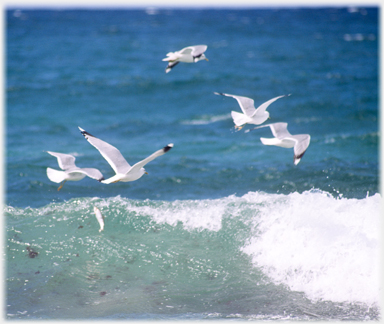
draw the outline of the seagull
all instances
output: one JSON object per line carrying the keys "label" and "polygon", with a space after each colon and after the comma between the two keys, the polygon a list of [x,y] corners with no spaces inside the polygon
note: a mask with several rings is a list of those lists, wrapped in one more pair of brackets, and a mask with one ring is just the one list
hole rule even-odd
{"label": "seagull", "polygon": [[94,207],[94,212],[97,220],[98,220],[100,227],[99,232],[103,231],[104,229],[104,217],[99,209],[95,206]]}
{"label": "seagull", "polygon": [[59,166],[63,171],[56,170],[48,167],[47,170],[47,176],[52,182],[61,183],[58,189],[58,191],[61,189],[66,181],[78,181],[82,179],[86,176],[98,180],[100,183],[104,178],[102,174],[98,169],[92,168],[78,168],[75,164],[75,157],[69,154],[58,153],[49,151],[46,152],[57,158]]}
{"label": "seagull", "polygon": [[310,143],[310,134],[303,134],[293,135],[288,132],[287,127],[288,123],[281,122],[260,126],[246,131],[244,132],[248,132],[251,130],[269,126],[275,138],[260,138],[261,142],[265,145],[274,145],[286,148],[294,148],[294,164],[297,165],[300,161],[307,149]]}
{"label": "seagull", "polygon": [[186,47],[179,51],[173,52],[168,52],[167,57],[162,60],[163,61],[168,61],[168,65],[166,69],[166,73],[170,72],[172,68],[178,64],[180,62],[191,63],[195,63],[201,60],[208,60],[204,54],[207,48],[207,45],[195,45],[197,46],[192,46]]}
{"label": "seagull", "polygon": [[241,130],[246,124],[253,124],[257,125],[261,124],[269,118],[269,112],[266,111],[269,105],[278,99],[284,97],[291,95],[284,95],[273,98],[266,102],[261,105],[256,109],[254,105],[254,100],[250,98],[242,96],[238,96],[224,93],[220,93],[214,92],[214,94],[232,97],[237,100],[243,113],[241,113],[234,111],[230,111],[237,130]]}
{"label": "seagull", "polygon": [[106,184],[115,183],[120,181],[124,182],[128,182],[137,180],[147,173],[144,168],[145,165],[151,161],[167,152],[173,147],[173,143],[169,144],[163,148],[155,152],[143,160],[137,163],[132,166],[127,162],[118,149],[111,145],[95,137],[79,127],[81,133],[88,141],[92,145],[96,148],[111,166],[115,172],[115,176],[105,180],[100,181]]}

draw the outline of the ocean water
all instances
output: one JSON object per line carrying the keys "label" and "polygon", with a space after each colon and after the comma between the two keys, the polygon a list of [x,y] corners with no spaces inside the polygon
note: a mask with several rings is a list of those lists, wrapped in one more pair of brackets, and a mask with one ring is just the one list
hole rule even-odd
{"label": "ocean water", "polygon": [[[5,142],[6,146],[4,223],[5,315],[7,319],[155,319],[170,320],[201,319],[275,320],[380,320],[380,237],[382,200],[379,184],[378,8],[333,7],[329,8],[172,9],[90,10],[7,8],[6,13],[6,73]],[[107,179],[114,172],[97,150],[80,135],[78,126],[117,147],[132,165],[169,143],[174,143],[173,149],[145,166],[149,174],[134,182],[105,185],[89,178],[76,182],[67,182],[60,191],[46,176],[46,167],[59,169],[55,158],[45,151],[75,154],[77,166],[98,168]],[[256,106],[278,95],[292,94],[271,104],[269,122],[287,122],[291,134],[311,134],[311,142],[300,163],[293,165],[293,149],[262,145],[259,137],[272,137],[269,127],[249,132],[235,131],[230,111],[241,111],[233,98],[217,96],[214,91],[252,97]],[[206,55],[209,60],[191,64],[181,63],[166,75],[163,59],[168,52],[199,43],[208,45]],[[105,217],[105,229],[101,233],[93,210],[96,205]]]}

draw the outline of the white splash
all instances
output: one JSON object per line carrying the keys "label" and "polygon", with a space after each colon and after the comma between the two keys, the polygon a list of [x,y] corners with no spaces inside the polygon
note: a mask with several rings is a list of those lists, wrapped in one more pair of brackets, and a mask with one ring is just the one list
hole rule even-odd
{"label": "white splash", "polygon": [[[311,300],[329,300],[335,302],[361,302],[370,305],[379,303],[380,289],[379,271],[380,263],[380,215],[382,199],[379,194],[363,199],[337,199],[324,192],[313,190],[301,194],[293,193],[282,199],[272,199],[259,211],[258,218],[254,220],[255,232],[247,245],[242,248],[243,252],[252,256],[253,263],[262,270],[274,283],[287,285],[291,290],[304,292]],[[254,193],[250,193],[247,198],[252,200]]]}
{"label": "white splash", "polygon": [[227,206],[229,198],[222,198],[224,199],[208,200],[188,200],[182,201],[178,200],[171,202],[164,202],[159,206],[152,205],[140,206],[134,208],[130,207],[130,210],[133,210],[140,214],[147,215],[151,215],[154,221],[159,224],[168,224],[175,227],[180,222],[182,223],[184,228],[188,230],[199,230],[220,231],[222,224],[222,218],[227,212]]}
{"label": "white splash", "polygon": [[274,284],[283,284],[293,291],[304,292],[312,301],[325,300],[335,302],[364,303],[371,307],[379,304],[380,291],[380,220],[382,199],[379,193],[362,199],[335,198],[328,193],[318,190],[311,190],[303,193],[279,194],[270,194],[259,192],[251,192],[241,197],[231,196],[218,199],[162,201],[145,201],[138,203],[119,198],[129,211],[135,213],[138,217],[148,215],[158,224],[180,225],[188,231],[219,231],[223,229],[223,220],[236,219],[252,229],[248,237],[239,237],[239,251],[251,256],[254,266],[261,269]]}

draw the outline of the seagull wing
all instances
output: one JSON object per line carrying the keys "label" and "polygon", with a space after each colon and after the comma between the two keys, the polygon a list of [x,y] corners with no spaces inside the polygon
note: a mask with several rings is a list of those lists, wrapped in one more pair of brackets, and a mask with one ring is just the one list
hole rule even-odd
{"label": "seagull wing", "polygon": [[205,45],[197,45],[195,46],[191,46],[190,48],[192,49],[192,53],[191,53],[193,57],[195,57],[199,56],[204,53],[207,49],[207,46]]}
{"label": "seagull wing", "polygon": [[286,123],[280,122],[282,123],[274,123],[263,126],[269,126],[274,136],[279,139],[282,139],[286,137],[294,137],[288,132],[287,127],[288,124]]}
{"label": "seagull wing", "polygon": [[240,107],[244,114],[251,117],[256,111],[255,107],[254,106],[254,100],[250,98],[246,97],[233,95],[224,93],[216,93],[215,91],[215,94],[231,97],[237,100],[237,101],[240,106]]}
{"label": "seagull wing", "polygon": [[310,143],[310,135],[308,134],[298,134],[300,135],[295,135],[293,136],[297,141],[296,145],[294,147],[294,151],[295,159],[300,159],[304,154],[308,147]]}
{"label": "seagull wing", "polygon": [[73,172],[82,173],[91,178],[95,179],[99,181],[104,180],[104,178],[102,174],[98,169],[92,168],[77,168],[73,170],[70,170],[70,172]]}
{"label": "seagull wing", "polygon": [[173,147],[173,143],[171,143],[169,144],[163,148],[155,152],[143,160],[138,162],[132,166],[132,170],[135,169],[140,169],[146,165],[148,163],[158,157],[166,153]]}
{"label": "seagull wing", "polygon": [[253,116],[255,114],[264,113],[264,112],[268,107],[269,105],[280,98],[285,97],[290,95],[283,95],[281,96],[280,96],[273,98],[262,104],[253,112]]}
{"label": "seagull wing", "polygon": [[124,158],[119,150],[113,146],[95,137],[79,127],[82,134],[87,140],[87,141],[97,149],[98,149],[101,154],[111,166],[116,173],[126,174],[131,167],[128,162]]}
{"label": "seagull wing", "polygon": [[194,46],[188,46],[190,47],[186,47],[179,51],[177,53],[181,55],[185,55],[190,54],[192,53],[194,48],[192,47]]}
{"label": "seagull wing", "polygon": [[71,168],[76,168],[75,161],[75,157],[71,155],[67,154],[60,153],[48,151],[46,152],[57,158],[59,167],[63,170],[67,170]]}
{"label": "seagull wing", "polygon": [[172,61],[170,61],[167,66],[165,70],[167,74],[169,72],[170,72],[172,68],[176,66],[178,63],[179,65],[179,61],[170,62]]}

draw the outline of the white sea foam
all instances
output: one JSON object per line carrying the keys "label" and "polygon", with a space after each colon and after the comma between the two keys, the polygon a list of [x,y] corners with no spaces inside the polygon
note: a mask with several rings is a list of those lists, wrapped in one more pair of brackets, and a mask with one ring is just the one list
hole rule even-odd
{"label": "white sea foam", "polygon": [[[380,215],[382,199],[379,194],[363,199],[337,199],[323,192],[310,191],[303,194],[293,193],[282,199],[275,199],[271,197],[259,215],[254,221],[255,231],[254,235],[241,250],[252,256],[253,263],[264,271],[274,283],[287,285],[291,290],[304,292],[312,300],[329,300],[335,302],[361,302],[370,305],[379,303],[380,289],[379,271],[380,263]],[[250,200],[258,199],[253,192],[244,197]]]}
{"label": "white sea foam", "polygon": [[175,227],[180,222],[182,223],[184,228],[188,230],[201,230],[218,231],[221,229],[222,221],[222,216],[226,214],[227,212],[228,199],[231,200],[235,198],[231,198],[227,198],[212,200],[188,200],[182,201],[178,200],[171,202],[162,202],[159,206],[151,204],[129,208],[140,214],[145,215],[151,215],[154,221],[160,224],[168,224]]}
{"label": "white sea foam", "polygon": [[292,290],[303,292],[313,301],[326,300],[337,302],[358,302],[374,305],[379,304],[380,286],[379,274],[380,260],[380,216],[382,199],[379,194],[361,199],[336,198],[328,193],[318,190],[312,190],[302,193],[292,193],[288,195],[251,192],[241,197],[231,196],[219,199],[162,201],[137,204],[128,203],[127,209],[139,215],[150,215],[157,224],[181,225],[187,230],[198,230],[219,231],[223,229],[223,219],[236,219],[253,229],[249,237],[241,238],[242,242],[238,249],[251,256],[254,266],[259,268],[276,284],[284,284]]}
{"label": "white sea foam", "polygon": [[182,124],[187,125],[205,125],[213,123],[231,119],[231,114],[224,114],[222,115],[218,115],[214,116],[204,115],[199,118],[188,120],[182,121]]}

